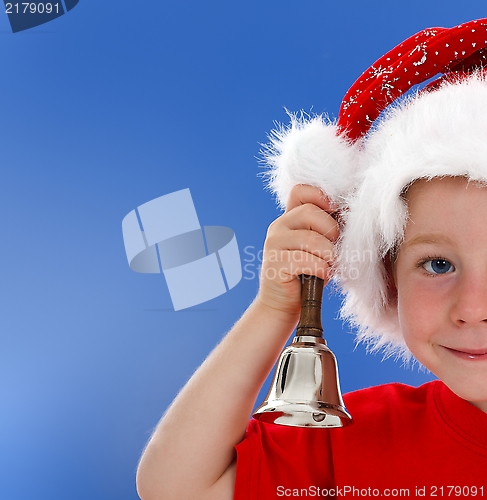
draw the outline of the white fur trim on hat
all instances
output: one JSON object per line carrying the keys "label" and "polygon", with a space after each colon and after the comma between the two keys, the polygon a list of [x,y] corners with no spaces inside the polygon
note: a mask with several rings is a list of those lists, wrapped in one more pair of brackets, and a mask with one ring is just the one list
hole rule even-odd
{"label": "white fur trim on hat", "polygon": [[337,135],[336,125],[323,115],[307,117],[302,112],[299,116],[295,114],[289,114],[291,122],[289,126],[278,125],[277,129],[273,130],[270,135],[270,144],[265,146],[263,152],[264,160],[269,169],[265,174],[268,188],[275,194],[280,207],[285,208],[292,187],[298,184],[308,184],[321,188],[326,195],[340,207],[355,185],[358,144],[352,144],[346,138]]}
{"label": "white fur trim on hat", "polygon": [[408,209],[400,194],[417,179],[451,176],[462,176],[474,181],[487,182],[487,82],[483,73],[479,72],[455,82],[444,83],[438,90],[417,94],[388,110],[376,129],[369,133],[360,152],[360,166],[361,176],[357,190],[351,190],[347,200],[348,210],[344,214],[345,221],[338,247],[337,280],[345,295],[340,316],[358,327],[358,339],[369,343],[373,349],[385,348],[387,354],[396,353],[407,359],[410,355],[399,326],[397,307],[387,288],[387,275],[383,261],[384,256],[401,242],[408,219]]}

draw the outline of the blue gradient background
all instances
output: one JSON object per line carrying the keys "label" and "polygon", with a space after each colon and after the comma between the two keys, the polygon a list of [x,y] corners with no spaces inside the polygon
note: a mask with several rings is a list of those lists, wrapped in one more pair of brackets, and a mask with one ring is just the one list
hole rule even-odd
{"label": "blue gradient background", "polygon": [[[269,193],[263,190],[256,156],[275,120],[286,121],[284,107],[337,114],[340,100],[353,80],[379,56],[410,35],[428,26],[451,26],[487,14],[484,1],[346,1],[342,2],[267,0],[189,2],[185,1],[135,2],[82,0],[71,12],[47,24],[13,36],[6,15],[0,15],[0,39],[2,59],[0,136],[2,145],[0,189],[1,238],[0,389],[0,499],[136,500],[135,471],[140,453],[158,419],[191,374],[250,304],[259,285],[247,270],[241,283],[225,295],[189,310],[174,312],[162,275],[141,275],[130,271],[123,249],[121,219],[138,204],[189,186],[202,224],[230,226],[236,233],[243,259],[245,246],[261,249],[268,224],[279,214]],[[328,341],[339,360],[343,391],[395,380],[417,385],[430,379],[429,375],[401,367],[400,363],[365,354],[364,346],[354,350],[353,336],[336,319],[338,298],[325,299],[324,320]]]}

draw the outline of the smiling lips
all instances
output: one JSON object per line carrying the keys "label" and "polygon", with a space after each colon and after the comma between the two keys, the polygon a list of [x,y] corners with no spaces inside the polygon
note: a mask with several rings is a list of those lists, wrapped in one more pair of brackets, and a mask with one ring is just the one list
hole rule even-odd
{"label": "smiling lips", "polygon": [[462,359],[473,360],[487,360],[487,349],[455,349],[444,346],[446,349],[454,355]]}

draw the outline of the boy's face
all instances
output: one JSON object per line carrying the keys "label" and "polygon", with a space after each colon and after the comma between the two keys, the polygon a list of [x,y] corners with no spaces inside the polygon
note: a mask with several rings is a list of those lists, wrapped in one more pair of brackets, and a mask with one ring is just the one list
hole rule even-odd
{"label": "boy's face", "polygon": [[414,183],[407,192],[410,219],[407,224],[404,241],[400,246],[393,272],[397,290],[399,320],[406,343],[415,357],[458,395],[487,412],[487,188],[475,183],[468,184],[464,178],[443,178],[430,181],[421,180]]}

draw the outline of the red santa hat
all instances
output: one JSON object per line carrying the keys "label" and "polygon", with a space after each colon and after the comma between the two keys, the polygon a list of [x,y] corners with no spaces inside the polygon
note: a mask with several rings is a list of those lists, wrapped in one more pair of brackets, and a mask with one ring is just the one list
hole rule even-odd
{"label": "red santa hat", "polygon": [[[417,179],[456,176],[487,183],[487,76],[483,69],[487,52],[487,19],[479,19],[451,28],[429,28],[412,36],[383,56],[361,75],[344,97],[337,122],[332,122],[325,116],[291,115],[291,124],[273,131],[264,153],[268,167],[268,186],[276,195],[280,206],[284,208],[291,188],[297,184],[310,184],[321,188],[341,209],[343,227],[337,246],[335,279],[344,294],[341,316],[357,327],[359,340],[367,342],[373,349],[384,348],[388,354],[396,353],[407,359],[410,355],[399,326],[396,301],[385,266],[384,258],[401,243],[409,211],[401,194]],[[420,91],[408,92],[415,86],[434,78],[438,77]]]}

